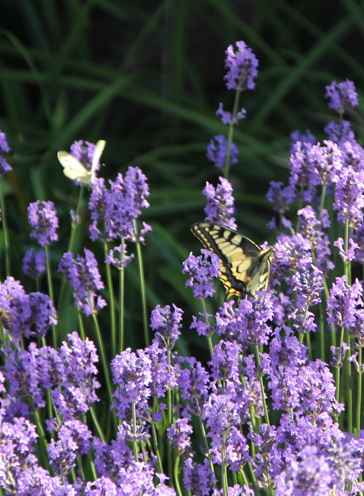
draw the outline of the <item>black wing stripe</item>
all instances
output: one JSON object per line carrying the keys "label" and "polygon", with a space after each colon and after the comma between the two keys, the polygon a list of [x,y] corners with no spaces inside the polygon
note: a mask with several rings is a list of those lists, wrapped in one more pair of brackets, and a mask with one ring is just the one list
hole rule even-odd
{"label": "black wing stripe", "polygon": [[269,282],[270,262],[273,255],[273,247],[263,250],[248,238],[226,227],[208,222],[194,224],[190,229],[196,237],[201,241],[205,248],[215,253],[220,259],[220,278],[227,292],[227,297],[235,295],[241,297],[247,294],[251,294],[255,296],[255,291],[260,290],[266,290]]}

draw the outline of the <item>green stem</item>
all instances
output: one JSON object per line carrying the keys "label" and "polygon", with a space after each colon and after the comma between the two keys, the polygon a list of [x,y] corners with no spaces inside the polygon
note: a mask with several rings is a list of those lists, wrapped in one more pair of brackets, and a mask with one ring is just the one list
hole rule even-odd
{"label": "green stem", "polygon": [[[209,321],[206,306],[205,299],[202,299],[201,302],[202,307],[204,315],[204,319],[207,326],[211,325],[209,323]],[[210,354],[211,357],[213,354],[213,345],[211,335],[208,335],[207,337]]]}
{"label": "green stem", "polygon": [[[331,342],[332,346],[336,347],[336,337],[335,326],[333,322],[330,323],[331,335]],[[327,284],[327,282],[325,278],[323,278],[324,291],[326,300],[328,300],[330,296],[329,290]]]}
{"label": "green stem", "polygon": [[261,390],[261,392],[263,404],[265,414],[265,418],[266,422],[270,428],[270,423],[268,413],[266,401],[265,396],[264,386],[263,379],[261,371],[261,362],[259,352],[259,348],[256,344],[255,348],[257,364],[257,370],[259,378]]}
{"label": "green stem", "polygon": [[[159,447],[157,431],[155,424],[155,422],[151,422],[152,432],[152,436],[154,447],[154,453],[156,454],[158,462],[157,463],[157,470],[159,473],[163,473],[163,470],[161,457]],[[153,400],[153,418],[156,411],[157,398],[154,395]]]}
{"label": "green stem", "polygon": [[319,215],[319,219],[317,219],[321,222],[322,217],[322,213],[324,205],[326,190],[326,182],[324,181],[322,189],[321,199]]}
{"label": "green stem", "polygon": [[324,312],[324,307],[322,302],[319,303],[320,321],[320,358],[324,363],[325,361],[325,333]]}
{"label": "green stem", "polygon": [[179,482],[179,474],[178,472],[180,456],[176,456],[176,458],[174,466],[174,476],[175,486],[178,496],[182,496],[183,495]]}
{"label": "green stem", "polygon": [[251,478],[253,482],[254,489],[254,493],[256,496],[260,496],[261,495],[259,486],[257,481],[256,478],[251,462],[247,462]]}
{"label": "green stem", "polygon": [[[53,406],[50,389],[46,389],[46,395],[47,401],[46,399],[47,409],[48,419],[52,418],[53,416]],[[41,339],[42,347],[44,347],[44,349],[47,345],[45,337],[42,337]],[[59,422],[61,421],[58,414],[56,415]]]}
{"label": "green stem", "polygon": [[[336,386],[336,399],[339,403],[340,399],[340,375],[341,369],[342,368],[338,367],[336,369],[336,380],[335,378]],[[340,330],[339,347],[339,359],[342,350],[342,346],[344,334],[344,326],[340,326]]]}
{"label": "green stem", "polygon": [[227,142],[227,150],[225,163],[224,170],[224,178],[228,179],[229,171],[230,159],[231,149],[231,145],[233,137],[234,129],[234,120],[237,113],[237,111],[239,103],[240,95],[240,91],[236,91],[233,110],[232,114],[232,118],[230,124],[229,123]]}
{"label": "green stem", "polygon": [[137,431],[137,424],[136,413],[135,402],[131,402],[132,410],[132,419],[133,439],[133,447],[134,457],[136,464],[138,461],[138,453],[139,455],[136,437]]}
{"label": "green stem", "polygon": [[[347,390],[347,406],[348,404],[347,412],[348,432],[351,433],[353,432],[353,402],[352,379],[352,372],[351,363],[346,359],[344,364],[346,368]],[[346,331],[346,341],[348,345],[350,351],[350,334]]]}
{"label": "green stem", "polygon": [[80,335],[83,341],[85,341],[86,337],[83,320],[81,309],[78,306],[78,317],[79,327]]}
{"label": "green stem", "polygon": [[5,256],[5,264],[6,276],[10,276],[11,272],[10,263],[10,248],[9,235],[7,223],[6,210],[5,203],[2,186],[1,181],[0,182],[0,190],[1,212],[1,218],[3,229],[4,236]]}
{"label": "green stem", "polygon": [[[92,315],[94,323],[96,334],[99,349],[101,357],[101,361],[103,368],[109,399],[109,404],[112,405],[112,396],[113,392],[111,384],[109,369],[102,338],[101,332],[98,321],[97,316],[94,312]],[[115,431],[117,431],[117,425],[115,415],[112,415],[115,427]]]}
{"label": "green stem", "polygon": [[[65,275],[63,274],[62,280],[61,287],[58,300],[58,311],[64,310],[63,309],[65,302],[67,282]],[[75,223],[71,222],[71,234],[67,252],[73,252],[76,238],[76,234],[79,223]],[[80,219],[80,213],[83,194],[83,187],[80,187],[78,202],[76,213],[76,219]]]}
{"label": "green stem", "polygon": [[[349,239],[349,218],[348,214],[346,214],[345,233],[345,251],[349,250],[348,249]],[[349,279],[349,263],[350,262],[346,261],[344,263],[344,272],[347,278],[347,282],[350,286],[351,283]]]}
{"label": "green stem", "polygon": [[[116,318],[115,301],[113,285],[111,270],[110,264],[106,263],[106,270],[107,286],[109,298],[108,299],[110,315],[111,329],[111,348],[113,358],[117,352],[116,329]],[[108,248],[108,244],[106,241],[103,243],[104,247],[104,253],[105,261],[107,257],[109,249]]]}
{"label": "green stem", "polygon": [[355,433],[357,436],[360,430],[361,420],[361,407],[362,399],[361,401],[362,393],[362,372],[361,368],[362,364],[362,349],[361,347],[359,348],[358,359],[359,368],[358,375],[357,400],[356,417],[356,426]]}
{"label": "green stem", "polygon": [[[142,301],[142,305],[143,325],[144,329],[145,345],[149,346],[150,342],[149,335],[148,319],[147,312],[147,304],[146,293],[144,272],[141,246],[139,242],[136,243],[137,249],[137,253],[139,269],[140,277],[140,285]],[[137,226],[136,219],[134,219],[134,226],[135,234],[137,237]]]}
{"label": "green stem", "polygon": [[[69,251],[73,252],[75,244],[77,229],[79,225],[79,222],[73,223],[72,221],[71,226],[71,233],[69,245],[67,251]],[[80,189],[77,207],[75,217],[77,221],[80,217],[80,214],[83,195],[84,187],[80,187]]]}
{"label": "green stem", "polygon": [[[125,286],[125,272],[123,267],[121,267],[119,273],[119,332],[120,352],[124,351],[125,325],[125,308],[124,304]],[[124,262],[125,252],[125,240],[123,236],[121,239],[121,245],[120,258],[122,263]]]}
{"label": "green stem", "polygon": [[[172,447],[170,439],[168,437],[167,442],[167,446],[168,466],[170,485],[173,489],[173,462]],[[172,397],[171,390],[169,387],[167,390],[167,408],[168,428],[170,428],[172,424]],[[171,355],[170,350],[169,343],[167,343],[167,356],[168,370],[171,370]]]}
{"label": "green stem", "polygon": [[307,346],[308,348],[308,353],[310,361],[312,361],[312,348],[311,343],[310,332],[306,332],[305,334]]}
{"label": "green stem", "polygon": [[36,422],[38,434],[39,434],[40,444],[39,444],[42,455],[43,463],[45,464],[45,468],[53,474],[53,470],[50,468],[48,458],[47,450],[47,446],[48,444],[46,440],[42,422],[40,418],[39,411],[34,408],[34,404],[33,403],[32,407]]}
{"label": "green stem", "polygon": [[210,468],[213,474],[215,475],[215,472],[213,463],[212,458],[210,453],[210,449],[207,441],[207,437],[204,424],[200,415],[198,415],[200,426],[202,434],[202,438],[206,454],[207,458],[208,457],[210,464]]}
{"label": "green stem", "polygon": [[98,436],[102,441],[106,443],[106,440],[102,429],[99,422],[93,406],[91,406],[90,409],[90,413],[94,423]]}
{"label": "green stem", "polygon": [[[48,245],[45,246],[46,264],[47,276],[48,288],[49,296],[53,304],[55,303],[54,297],[54,293],[52,277],[51,270],[50,262],[49,251]],[[56,350],[57,348],[57,334],[56,327],[53,323],[51,327],[52,329],[52,334],[53,346]]]}
{"label": "green stem", "polygon": [[226,433],[223,433],[222,436],[221,457],[222,461],[221,468],[221,476],[222,480],[223,494],[224,496],[228,496],[228,486],[227,469],[227,465],[225,461],[226,457]]}

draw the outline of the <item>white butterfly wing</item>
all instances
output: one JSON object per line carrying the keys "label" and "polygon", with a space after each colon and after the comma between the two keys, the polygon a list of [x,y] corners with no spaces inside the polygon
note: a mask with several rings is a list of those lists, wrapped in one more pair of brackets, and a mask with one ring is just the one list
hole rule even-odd
{"label": "white butterfly wing", "polygon": [[92,162],[91,172],[94,173],[95,170],[103,152],[106,144],[106,141],[102,140],[99,140],[96,144]]}
{"label": "white butterfly wing", "polygon": [[63,172],[64,172],[65,176],[72,180],[76,180],[86,184],[90,182],[91,178],[91,173],[74,157],[69,153],[65,151],[59,151],[57,154],[59,161],[64,168]]}

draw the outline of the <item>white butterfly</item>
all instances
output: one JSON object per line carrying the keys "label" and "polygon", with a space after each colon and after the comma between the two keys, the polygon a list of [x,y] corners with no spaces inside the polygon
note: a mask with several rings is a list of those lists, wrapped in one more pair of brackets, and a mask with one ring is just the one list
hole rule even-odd
{"label": "white butterfly", "polygon": [[87,170],[82,163],[69,153],[65,151],[58,151],[57,156],[59,161],[64,168],[63,171],[66,177],[84,184],[89,184],[96,179],[96,175],[95,174],[97,165],[100,159],[106,144],[106,141],[100,139],[96,144],[92,162],[90,170]]}

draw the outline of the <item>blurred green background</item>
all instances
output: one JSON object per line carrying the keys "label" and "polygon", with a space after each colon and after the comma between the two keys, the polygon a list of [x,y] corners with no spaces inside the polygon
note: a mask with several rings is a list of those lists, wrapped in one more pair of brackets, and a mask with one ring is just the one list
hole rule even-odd
{"label": "blurred green background", "polygon": [[[216,185],[222,172],[206,160],[206,147],[213,136],[227,131],[215,113],[221,101],[226,110],[233,110],[234,92],[225,89],[225,48],[239,40],[245,41],[259,59],[259,73],[254,91],[244,92],[240,101],[248,114],[235,131],[234,140],[240,151],[239,162],[231,171],[239,230],[259,243],[275,240],[266,225],[273,215],[265,196],[270,180],[287,182],[290,132],[311,130],[318,140],[326,139],[322,128],[336,116],[326,108],[325,86],[333,81],[353,80],[361,97],[364,75],[363,59],[364,1],[345,0],[332,2],[267,0],[169,0],[105,1],[13,0],[1,4],[0,25],[0,129],[6,133],[12,151],[9,159],[14,171],[2,178],[11,238],[13,276],[22,280],[28,291],[34,291],[33,284],[22,276],[20,263],[26,249],[32,246],[26,214],[27,203],[40,199],[54,201],[60,218],[60,242],[51,246],[52,262],[55,268],[67,247],[70,227],[68,212],[76,206],[78,190],[63,174],[55,153],[61,149],[68,150],[74,140],[107,140],[100,176],[114,180],[118,172],[125,173],[129,165],[140,167],[149,179],[151,208],[144,211],[143,219],[154,227],[143,248],[149,307],[174,303],[195,312],[201,309],[192,299],[191,290],[185,287],[186,276],[181,273],[182,262],[192,250],[196,255],[201,247],[188,228],[191,224],[204,219],[205,198],[201,192],[207,181]],[[137,264],[133,263],[126,270],[128,330],[141,323]],[[84,224],[78,240],[79,253],[86,246],[96,252],[103,272],[103,247],[88,240],[87,201],[83,209]],[[350,116],[359,142],[362,136],[363,122],[358,110]],[[128,333],[127,345],[138,346],[138,333]],[[217,297],[218,303],[224,299],[222,286]],[[3,238],[0,238],[1,255],[3,260]],[[190,318],[187,314],[184,328],[189,326]]]}

